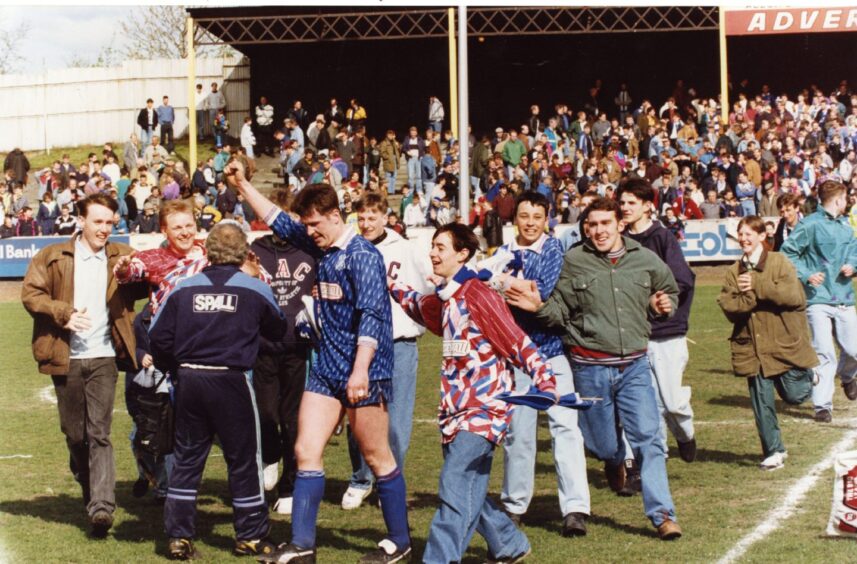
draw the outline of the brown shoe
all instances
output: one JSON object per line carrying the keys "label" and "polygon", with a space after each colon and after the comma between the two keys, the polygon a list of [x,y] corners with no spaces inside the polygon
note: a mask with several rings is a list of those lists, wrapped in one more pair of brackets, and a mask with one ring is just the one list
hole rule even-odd
{"label": "brown shoe", "polygon": [[625,474],[625,469],[623,464],[616,465],[609,462],[605,462],[604,471],[609,486],[612,491],[618,492],[624,488],[626,475]]}
{"label": "brown shoe", "polygon": [[682,536],[682,532],[680,526],[669,518],[667,518],[657,528],[659,539],[665,541],[678,539]]}

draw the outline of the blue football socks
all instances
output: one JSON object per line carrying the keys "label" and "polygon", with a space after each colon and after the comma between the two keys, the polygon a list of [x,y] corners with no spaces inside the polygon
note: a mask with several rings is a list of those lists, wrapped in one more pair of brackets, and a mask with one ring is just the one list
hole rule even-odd
{"label": "blue football socks", "polygon": [[400,469],[398,467],[385,476],[378,476],[376,482],[383,516],[388,532],[387,538],[394,542],[399,549],[403,550],[410,545],[410,536],[407,509],[405,481]]}
{"label": "blue football socks", "polygon": [[292,543],[302,548],[314,548],[316,541],[316,524],[319,507],[323,497],[325,485],[325,476],[324,471],[304,471],[298,470],[296,477],[293,497],[292,520]]}

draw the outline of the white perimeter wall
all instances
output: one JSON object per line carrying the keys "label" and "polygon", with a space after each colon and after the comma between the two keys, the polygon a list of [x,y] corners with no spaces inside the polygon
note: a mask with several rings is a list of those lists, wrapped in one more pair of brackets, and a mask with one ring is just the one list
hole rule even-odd
{"label": "white perimeter wall", "polygon": [[[144,107],[147,98],[153,98],[156,107],[161,104],[163,95],[168,95],[177,115],[174,130],[177,138],[186,136],[188,121],[188,65],[185,59],[169,60],[126,60],[120,67],[50,70],[43,74],[15,75],[0,75],[0,152],[7,152],[16,147],[26,150],[38,150],[126,140],[132,132],[140,133],[136,123],[137,112]],[[231,135],[238,137],[244,116],[250,113],[250,70],[248,58],[197,58],[196,63],[196,82],[203,84],[205,92],[209,92],[211,83],[216,81],[225,92]]]}

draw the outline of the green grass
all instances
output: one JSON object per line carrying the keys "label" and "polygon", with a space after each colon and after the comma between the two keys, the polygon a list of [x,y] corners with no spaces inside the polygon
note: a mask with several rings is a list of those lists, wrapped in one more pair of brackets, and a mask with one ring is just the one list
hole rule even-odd
{"label": "green grass", "polygon": [[[643,514],[641,497],[619,498],[609,491],[597,460],[588,460],[593,513],[587,538],[565,539],[559,536],[560,519],[547,426],[540,427],[535,495],[524,528],[534,548],[530,562],[711,562],[721,557],[777,505],[788,488],[824,456],[847,430],[838,420],[857,416],[857,409],[837,390],[835,420],[830,426],[811,423],[811,407],[780,407],[780,422],[790,455],[785,470],[767,474],[756,469],[761,456],[744,381],[731,376],[727,341],[729,327],[715,303],[716,287],[699,287],[691,323],[691,358],[686,380],[693,388],[693,403],[698,423],[699,458],[693,465],[679,461],[673,442],[668,468],[671,487],[685,537],[674,543],[659,542]],[[56,407],[38,399],[39,390],[51,385],[48,377],[38,374],[29,349],[31,322],[20,304],[0,304],[0,455],[31,454],[30,459],[0,459],[0,538],[9,562],[161,562],[165,547],[161,509],[148,499],[136,500],[129,494],[136,474],[126,438],[130,427],[121,393],[117,393],[113,438],[117,468],[117,520],[108,540],[90,541],[79,488],[68,471],[66,448],[59,427]],[[441,462],[438,431],[435,424],[440,346],[437,338],[425,337],[420,344],[421,357],[414,431],[406,469],[416,554],[421,555],[436,502],[437,481]],[[372,548],[384,529],[380,512],[373,503],[346,514],[337,505],[347,485],[349,467],[344,437],[334,437],[326,453],[328,485],[319,520],[319,563],[355,562],[361,553]],[[832,472],[823,476],[791,518],[782,522],[779,530],[749,549],[745,562],[854,562],[854,542],[837,542],[822,537],[829,510]],[[206,562],[230,561],[233,533],[223,457],[210,457],[199,497],[198,546]],[[485,544],[477,535],[464,562],[482,562],[485,557]],[[289,518],[272,517],[275,539],[289,538]],[[491,494],[498,495],[502,478],[502,453],[498,453],[491,482]]]}
{"label": "green grass", "polygon": [[[103,144],[97,145],[84,145],[73,147],[66,147],[52,148],[49,155],[46,151],[24,151],[31,165],[31,173],[51,166],[54,161],[60,160],[63,154],[69,154],[71,163],[76,167],[87,160],[89,153],[95,153],[101,161]],[[175,141],[175,155],[187,165],[189,154],[188,138],[182,138]],[[112,142],[113,151],[119,156],[119,163],[121,167],[124,146],[126,139]],[[211,143],[207,141],[198,143],[198,155],[207,155],[211,148]],[[5,158],[6,153],[2,153],[0,157]]]}

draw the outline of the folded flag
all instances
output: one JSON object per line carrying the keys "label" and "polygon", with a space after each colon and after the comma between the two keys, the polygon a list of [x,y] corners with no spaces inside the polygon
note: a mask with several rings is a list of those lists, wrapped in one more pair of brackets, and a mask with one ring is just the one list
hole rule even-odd
{"label": "folded flag", "polygon": [[559,401],[557,402],[554,394],[541,391],[534,387],[532,387],[523,392],[505,392],[497,395],[496,398],[508,403],[530,407],[537,410],[546,410],[555,405],[573,409],[587,409],[591,407],[598,398],[581,398],[578,393],[571,393],[561,396]]}

